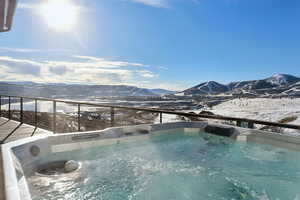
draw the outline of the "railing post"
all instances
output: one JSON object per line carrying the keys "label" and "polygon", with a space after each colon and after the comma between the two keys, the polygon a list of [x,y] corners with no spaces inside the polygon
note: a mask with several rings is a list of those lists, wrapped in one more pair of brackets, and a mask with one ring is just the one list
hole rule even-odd
{"label": "railing post", "polygon": [[248,122],[248,128],[253,129],[254,127],[254,123],[252,122]]}
{"label": "railing post", "polygon": [[236,120],[236,125],[239,127],[243,126],[242,125],[242,121],[238,120],[237,122]]}
{"label": "railing post", "polygon": [[113,128],[114,124],[114,107],[111,107],[111,125]]}
{"label": "railing post", "polygon": [[80,131],[81,124],[80,121],[80,111],[81,113],[80,108],[80,104],[78,104],[78,111],[77,115],[78,127],[78,131]]}
{"label": "railing post", "polygon": [[34,117],[35,127],[37,127],[37,99],[35,99],[35,106]]}
{"label": "railing post", "polygon": [[8,99],[9,103],[8,110],[8,118],[11,119],[11,98],[9,95]]}
{"label": "railing post", "polygon": [[53,104],[53,132],[55,135],[56,131],[56,102],[54,99]]}
{"label": "railing post", "polygon": [[164,113],[160,112],[159,116],[160,114],[160,124],[164,123],[163,122],[162,114]]}
{"label": "railing post", "polygon": [[20,101],[20,122],[23,123],[23,99],[21,96]]}
{"label": "railing post", "polygon": [[2,96],[0,94],[0,117],[2,117]]}

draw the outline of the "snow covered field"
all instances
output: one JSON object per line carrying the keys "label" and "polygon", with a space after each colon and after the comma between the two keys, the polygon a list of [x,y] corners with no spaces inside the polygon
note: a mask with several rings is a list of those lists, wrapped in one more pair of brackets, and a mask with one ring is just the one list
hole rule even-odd
{"label": "snow covered field", "polygon": [[[243,98],[239,99],[235,99],[225,102],[213,107],[210,111],[216,114],[226,116],[244,118],[254,119],[266,121],[280,122],[280,120],[285,120],[289,118],[289,124],[293,124],[300,125],[300,98],[296,99],[284,98],[280,99],[260,98],[249,99],[247,98]],[[183,121],[181,118],[175,115],[167,114],[163,114],[163,123]],[[282,127],[281,132],[296,135],[300,135],[300,130],[288,129],[283,129]],[[186,110],[183,112],[189,112],[194,111],[196,114],[204,110]],[[154,122],[155,123],[159,123],[159,115]],[[262,128],[264,125],[254,125],[258,128]],[[215,122],[222,122],[219,120],[208,120]]]}
{"label": "snow covered field", "polygon": [[[211,111],[215,114],[219,114],[220,115],[237,117],[270,121],[279,122],[279,121],[288,117],[293,117],[296,119],[288,123],[292,124],[296,124],[300,125],[300,98],[296,99],[284,98],[280,99],[258,98],[252,99],[242,98],[240,99],[236,99],[225,102],[213,107]],[[300,133],[300,131],[296,130],[288,129],[284,129],[284,133]]]}

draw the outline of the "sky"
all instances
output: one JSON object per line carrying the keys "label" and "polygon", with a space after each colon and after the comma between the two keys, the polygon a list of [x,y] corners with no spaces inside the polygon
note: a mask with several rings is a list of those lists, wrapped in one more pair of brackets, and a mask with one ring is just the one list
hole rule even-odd
{"label": "sky", "polygon": [[[123,84],[149,88],[162,88],[176,90],[180,90],[188,88],[203,82],[212,80],[224,83],[235,81],[260,79],[281,73],[290,74],[300,76],[300,0],[294,0],[59,0],[69,2],[62,7],[50,10],[45,9],[45,5],[53,0],[19,0],[12,31],[0,34],[0,81],[28,81],[57,83],[106,84]],[[69,5],[77,11],[69,10]]]}

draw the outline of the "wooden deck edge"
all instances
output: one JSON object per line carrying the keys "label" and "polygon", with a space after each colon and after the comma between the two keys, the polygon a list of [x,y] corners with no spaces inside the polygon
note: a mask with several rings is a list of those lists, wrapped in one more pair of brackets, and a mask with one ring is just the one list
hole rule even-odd
{"label": "wooden deck edge", "polygon": [[0,146],[0,200],[5,200],[5,191],[4,187],[5,189],[4,177],[3,164],[2,155],[1,144]]}

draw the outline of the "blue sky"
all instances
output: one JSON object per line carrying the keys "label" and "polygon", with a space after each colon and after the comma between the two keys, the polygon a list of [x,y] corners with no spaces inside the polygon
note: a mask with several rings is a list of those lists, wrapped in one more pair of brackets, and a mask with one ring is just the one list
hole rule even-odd
{"label": "blue sky", "polygon": [[242,80],[250,80],[268,77],[274,74],[285,73],[300,76],[300,0],[294,0],[71,0],[79,9],[78,19],[74,28],[67,31],[59,31],[51,29],[37,10],[38,6],[45,0],[19,0],[13,28],[11,32],[0,34],[0,80],[50,82],[113,84],[127,84],[151,88],[184,89],[208,80],[213,80],[223,83]]}

